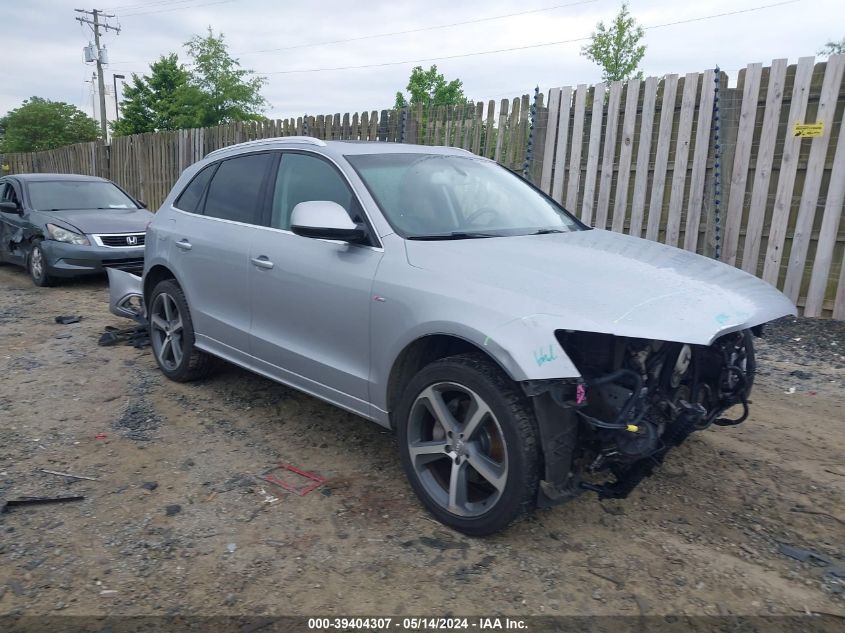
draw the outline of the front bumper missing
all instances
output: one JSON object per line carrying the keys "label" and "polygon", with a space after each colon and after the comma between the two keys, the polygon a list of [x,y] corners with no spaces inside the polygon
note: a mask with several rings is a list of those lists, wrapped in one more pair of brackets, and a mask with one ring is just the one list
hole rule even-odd
{"label": "front bumper missing", "polygon": [[142,280],[140,276],[114,268],[107,268],[110,300],[109,304],[110,312],[117,316],[134,319],[146,316],[143,299]]}

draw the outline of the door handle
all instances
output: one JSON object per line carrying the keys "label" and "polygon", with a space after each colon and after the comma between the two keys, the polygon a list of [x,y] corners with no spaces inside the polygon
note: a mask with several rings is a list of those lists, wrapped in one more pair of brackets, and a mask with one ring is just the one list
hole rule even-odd
{"label": "door handle", "polygon": [[267,257],[263,255],[255,258],[251,258],[252,264],[260,268],[267,269],[271,269],[274,267],[274,263],[270,261]]}
{"label": "door handle", "polygon": [[188,240],[184,239],[175,242],[176,246],[181,249],[187,251],[192,249],[192,245],[191,244]]}

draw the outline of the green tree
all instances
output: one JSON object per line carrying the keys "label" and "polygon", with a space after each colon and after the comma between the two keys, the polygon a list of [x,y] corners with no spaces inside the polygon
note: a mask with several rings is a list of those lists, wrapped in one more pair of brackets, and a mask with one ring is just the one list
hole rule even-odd
{"label": "green tree", "polygon": [[124,86],[121,107],[121,119],[112,125],[113,133],[117,135],[127,135],[160,130],[169,130],[196,127],[200,125],[199,111],[204,96],[191,82],[191,74],[178,60],[176,53],[169,53],[150,65],[150,74],[141,76],[133,73],[131,81]]}
{"label": "green tree", "polygon": [[827,57],[836,54],[845,54],[845,38],[838,41],[831,40],[827,42],[823,48],[818,53],[819,55]]}
{"label": "green tree", "polygon": [[643,73],[636,71],[645,54],[646,46],[640,43],[644,36],[644,30],[629,13],[627,3],[623,3],[619,12],[608,27],[600,20],[591,36],[591,42],[582,48],[582,55],[588,58],[601,67],[603,81],[612,81],[625,80],[635,77],[641,78]]}
{"label": "green tree", "polygon": [[267,80],[254,75],[253,71],[241,68],[239,61],[231,57],[226,47],[223,33],[216,37],[210,26],[205,37],[195,36],[185,44],[193,64],[191,84],[199,90],[202,96],[201,106],[198,112],[200,126],[209,126],[232,121],[258,120],[264,117],[260,114],[268,104],[259,91]]}
{"label": "green tree", "polygon": [[396,93],[395,108],[402,108],[422,103],[428,106],[465,104],[466,100],[462,87],[462,80],[456,79],[447,82],[443,74],[437,72],[437,65],[433,65],[426,71],[421,66],[413,67],[406,89],[411,93],[409,101],[401,91]]}
{"label": "green tree", "polygon": [[73,105],[34,96],[23,102],[21,106],[8,112],[0,121],[0,127],[3,131],[3,136],[0,140],[0,152],[16,152],[39,151],[76,143],[93,141],[100,138],[99,124]]}

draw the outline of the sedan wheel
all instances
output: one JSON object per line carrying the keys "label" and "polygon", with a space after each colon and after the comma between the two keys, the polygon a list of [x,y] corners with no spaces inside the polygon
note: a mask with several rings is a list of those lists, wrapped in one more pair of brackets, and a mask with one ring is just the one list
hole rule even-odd
{"label": "sedan wheel", "polygon": [[467,534],[479,536],[497,532],[535,504],[539,483],[540,454],[537,427],[532,407],[518,386],[482,353],[472,353],[444,358],[424,367],[407,385],[393,418],[397,426],[402,463],[413,489],[430,512],[443,523]]}
{"label": "sedan wheel", "polygon": [[51,286],[54,282],[53,278],[48,274],[47,260],[42,249],[40,240],[36,240],[31,247],[27,263],[28,271],[33,282],[36,286],[43,287]]}

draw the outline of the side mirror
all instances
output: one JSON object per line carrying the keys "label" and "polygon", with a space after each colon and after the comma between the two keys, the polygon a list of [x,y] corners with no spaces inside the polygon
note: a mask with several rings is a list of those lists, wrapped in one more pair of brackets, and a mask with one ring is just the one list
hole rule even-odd
{"label": "side mirror", "polygon": [[22,210],[20,206],[14,202],[8,201],[0,202],[0,212],[11,213],[15,214],[22,215]]}
{"label": "side mirror", "polygon": [[329,201],[308,201],[297,204],[292,211],[291,220],[291,231],[300,236],[319,239],[339,240],[352,243],[360,243],[365,241],[367,236],[366,231],[352,221],[344,208],[335,202]]}

